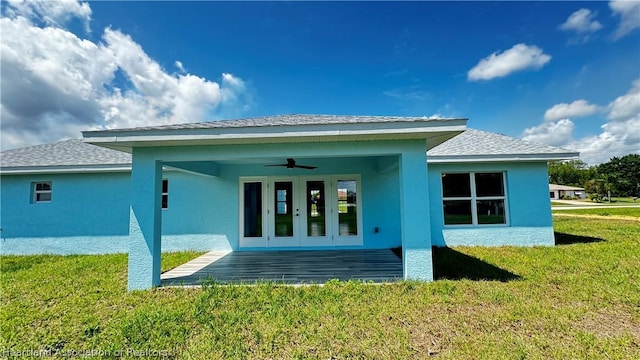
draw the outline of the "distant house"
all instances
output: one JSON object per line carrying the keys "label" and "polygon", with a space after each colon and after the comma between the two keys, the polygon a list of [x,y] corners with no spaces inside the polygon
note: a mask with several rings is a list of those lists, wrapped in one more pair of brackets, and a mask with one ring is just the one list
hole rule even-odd
{"label": "distant house", "polygon": [[159,285],[161,251],[186,249],[243,251],[373,249],[402,247],[404,279],[433,280],[431,246],[475,245],[480,246],[544,246],[555,245],[550,205],[545,196],[548,184],[547,161],[576,158],[578,153],[466,127],[467,119],[434,119],[419,117],[309,115],[288,115],[236,120],[86,132],[83,139],[5,151],[1,154],[1,229],[0,254],[129,252],[129,289],[142,289]]}
{"label": "distant house", "polygon": [[561,199],[566,197],[582,199],[586,199],[586,193],[584,188],[553,184],[549,184],[549,189],[550,199]]}

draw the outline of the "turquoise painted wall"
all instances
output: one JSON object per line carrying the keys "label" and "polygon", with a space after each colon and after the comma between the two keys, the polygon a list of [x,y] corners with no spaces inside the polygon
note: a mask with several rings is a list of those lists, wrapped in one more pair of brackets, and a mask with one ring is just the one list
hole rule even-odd
{"label": "turquoise painted wall", "polygon": [[[336,174],[360,174],[363,215],[363,239],[365,248],[391,248],[402,244],[400,201],[399,172],[397,167],[380,173],[379,156],[396,156],[407,144],[391,141],[342,144],[326,143],[310,146],[306,144],[284,144],[276,146],[250,145],[227,147],[206,146],[185,148],[148,149],[154,156],[168,161],[220,159],[219,178],[166,170],[162,176],[169,179],[169,209],[162,211],[162,251],[173,251],[185,249],[206,250],[238,250],[238,189],[240,176],[286,176]],[[62,254],[128,252],[130,173],[101,173],[96,174],[32,175],[2,175],[1,180],[0,203],[0,226],[2,230],[0,253],[7,254],[57,253]],[[428,180],[429,196],[428,207],[431,220],[431,240],[437,246],[474,245],[552,245],[554,241],[548,192],[546,162],[530,162],[526,163],[463,164],[430,164]],[[509,212],[509,226],[496,226],[445,228],[443,224],[440,173],[451,171],[506,171],[507,201]],[[304,163],[318,166],[317,170],[266,168],[259,164],[240,164],[235,162],[283,153],[288,157],[324,157],[304,159]],[[31,204],[31,181],[53,181],[53,201],[48,204]],[[350,157],[338,156],[348,151],[355,155]]]}
{"label": "turquoise painted wall", "polygon": [[[555,243],[553,232],[551,210],[548,195],[548,179],[546,162],[522,162],[518,163],[458,164],[429,164],[429,185],[431,204],[431,224],[432,240],[435,246],[455,246],[460,245],[493,246],[511,245],[518,246],[549,246]],[[454,226],[444,226],[442,200],[441,174],[448,172],[506,172],[507,205],[509,221],[508,225]]]}
{"label": "turquoise painted wall", "polygon": [[[0,187],[0,226],[2,230],[0,242],[0,254],[87,254],[124,253],[129,251],[129,229],[130,173],[94,173],[92,174],[2,175]],[[172,171],[166,171],[163,177],[170,180],[169,209],[163,211],[163,230],[162,251],[231,249],[225,234],[213,232],[215,222],[207,219],[223,219],[224,213],[219,206],[204,205],[215,201],[216,179]],[[53,188],[53,202],[35,204],[31,202],[31,184],[35,181],[51,181]],[[228,189],[221,189],[222,194],[228,194]]]}
{"label": "turquoise painted wall", "polygon": [[[328,159],[312,159],[318,169],[311,171],[298,169],[266,168],[259,164],[221,164],[219,177],[197,175],[176,171],[164,171],[163,178],[169,179],[169,208],[162,211],[162,251],[174,251],[187,249],[204,250],[238,250],[238,189],[240,176],[285,176],[339,174],[360,174],[363,217],[363,239],[365,248],[389,248],[401,245],[399,209],[399,187],[397,170],[379,173],[376,157],[340,157]],[[97,254],[129,251],[129,235],[130,173],[102,173],[94,174],[36,175],[2,175],[1,214],[2,239],[0,243],[0,254],[25,254],[46,253],[65,254],[82,253]],[[32,181],[53,181],[53,202],[46,204],[32,204],[30,194]],[[380,232],[373,232],[377,226]]]}
{"label": "turquoise painted wall", "polygon": [[[128,229],[129,175],[125,173],[94,174],[34,175],[2,175],[0,189],[2,238],[67,238],[102,236],[107,237],[127,236]],[[51,181],[53,189],[51,203],[32,203],[32,181]]]}

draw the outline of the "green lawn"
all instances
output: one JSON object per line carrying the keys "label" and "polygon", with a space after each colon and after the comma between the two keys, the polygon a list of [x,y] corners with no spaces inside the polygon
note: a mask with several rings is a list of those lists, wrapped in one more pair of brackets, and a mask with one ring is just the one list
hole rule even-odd
{"label": "green lawn", "polygon": [[[635,205],[640,205],[640,199],[636,199],[634,203],[633,198],[629,197],[613,197],[611,202],[606,201],[602,201],[597,204],[601,204],[611,206],[618,205],[622,206]],[[558,201],[552,200],[551,202],[552,206],[575,206],[575,204],[569,204]],[[587,198],[582,200],[572,200],[582,202],[586,205],[592,205],[596,203]]]}
{"label": "green lawn", "polygon": [[[633,198],[629,197],[612,197],[611,202],[604,200],[600,202],[601,204],[610,205],[624,205],[622,206],[631,205],[640,205],[640,200],[636,199],[634,203]],[[591,202],[588,198],[585,202]]]}
{"label": "green lawn", "polygon": [[[122,353],[126,359],[146,354],[185,359],[248,358],[425,358],[431,355],[443,359],[552,359],[585,358],[640,359],[640,228],[636,221],[556,217],[555,224],[559,245],[551,248],[472,248],[436,249],[434,258],[437,281],[431,283],[403,282],[391,285],[369,285],[356,282],[331,282],[324,286],[290,287],[268,284],[253,286],[221,286],[213,284],[201,289],[163,289],[126,293],[127,255],[83,256],[1,256],[0,358],[23,351],[43,350],[61,356],[86,351],[109,358]],[[194,252],[163,255],[163,268],[167,269],[198,255]]]}
{"label": "green lawn", "polygon": [[640,218],[640,207],[635,208],[596,208],[582,209],[560,210],[553,210],[553,213],[564,214],[594,215],[605,216],[626,216]]}

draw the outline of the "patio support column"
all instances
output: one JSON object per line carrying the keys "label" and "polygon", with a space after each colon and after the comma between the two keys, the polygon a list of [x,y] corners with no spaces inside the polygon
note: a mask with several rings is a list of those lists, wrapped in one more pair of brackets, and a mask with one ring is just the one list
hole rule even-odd
{"label": "patio support column", "polygon": [[430,225],[429,197],[426,150],[426,143],[422,141],[410,142],[400,156],[399,162],[401,207],[401,228],[403,257],[403,274],[405,280],[433,281],[433,270]]}
{"label": "patio support column", "polygon": [[130,225],[129,232],[128,283],[128,290],[148,289],[160,285],[161,243],[161,230],[162,162],[142,156],[138,156],[134,148],[132,163],[131,185]]}

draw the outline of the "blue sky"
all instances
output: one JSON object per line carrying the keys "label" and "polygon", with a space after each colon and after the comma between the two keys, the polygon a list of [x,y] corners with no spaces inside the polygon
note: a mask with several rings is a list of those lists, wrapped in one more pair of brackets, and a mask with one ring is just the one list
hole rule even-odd
{"label": "blue sky", "polygon": [[640,1],[589,2],[219,2],[43,2],[14,0],[2,3],[2,149],[13,148],[79,136],[82,130],[202,121],[294,113],[468,117],[470,127],[581,151],[583,160],[593,164],[608,160],[612,156],[640,152]]}

